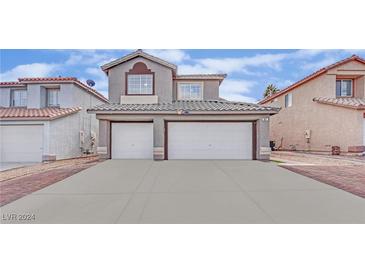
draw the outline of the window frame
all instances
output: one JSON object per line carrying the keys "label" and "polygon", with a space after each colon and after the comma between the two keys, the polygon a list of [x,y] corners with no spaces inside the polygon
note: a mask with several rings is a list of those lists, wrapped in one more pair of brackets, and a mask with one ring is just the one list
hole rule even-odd
{"label": "window frame", "polygon": [[[126,72],[126,91],[125,95],[136,96],[148,96],[155,95],[155,81],[154,72],[148,72],[134,73]],[[140,76],[145,75],[152,75],[152,93],[145,93],[147,94],[139,93],[141,94],[131,93],[129,91],[129,76],[136,76],[136,75]]]}
{"label": "window frame", "polygon": [[[202,81],[180,81],[178,82],[177,83],[177,100],[190,100],[199,101],[203,100],[204,96],[204,82]],[[190,99],[182,98],[181,94],[181,90],[180,86],[186,84],[184,85],[189,84],[191,85],[194,84],[199,84],[201,88],[201,93],[199,98]],[[191,94],[191,91],[190,92]]]}
{"label": "window frame", "polygon": [[285,108],[289,108],[293,106],[293,95],[290,91],[290,93],[285,94],[284,99],[284,104]]}
{"label": "window frame", "polygon": [[[60,107],[59,98],[59,96],[60,88],[52,88],[48,87],[50,88],[46,88],[46,106],[47,108],[56,107]],[[50,97],[49,93],[50,93],[51,90],[57,90],[56,95],[57,93],[57,104],[55,105],[50,105],[49,101]]]}
{"label": "window frame", "polygon": [[[338,78],[336,79],[335,92],[336,98],[350,98],[354,97],[354,79],[346,78]],[[342,89],[342,82],[345,81],[350,81],[351,83],[351,95],[347,95],[343,96],[341,95]],[[340,95],[337,95],[337,83],[339,80],[341,84],[340,86],[341,90],[340,91]]]}
{"label": "window frame", "polygon": [[[11,89],[10,92],[10,107],[20,107],[18,108],[22,107],[25,108],[27,107],[28,99],[28,94],[26,89]],[[14,102],[15,102],[14,99],[14,92],[21,92],[25,94],[25,105],[15,105]],[[20,102],[22,102],[22,98],[21,97]]]}

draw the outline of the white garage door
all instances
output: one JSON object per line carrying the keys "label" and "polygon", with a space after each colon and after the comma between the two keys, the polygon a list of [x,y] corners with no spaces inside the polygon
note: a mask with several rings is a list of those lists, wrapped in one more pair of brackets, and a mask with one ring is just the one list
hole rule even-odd
{"label": "white garage door", "polygon": [[168,158],[171,159],[252,159],[252,123],[238,122],[168,122]]}
{"label": "white garage door", "polygon": [[112,136],[111,155],[112,159],[153,159],[153,123],[112,123]]}
{"label": "white garage door", "polygon": [[0,162],[42,162],[43,146],[43,125],[10,125],[8,126],[0,126],[0,133],[1,157]]}

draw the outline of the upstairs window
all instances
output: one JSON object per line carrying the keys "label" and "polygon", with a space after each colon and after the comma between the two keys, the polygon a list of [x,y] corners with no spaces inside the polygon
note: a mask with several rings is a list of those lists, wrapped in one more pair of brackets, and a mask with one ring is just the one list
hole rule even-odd
{"label": "upstairs window", "polygon": [[12,90],[11,93],[11,100],[10,105],[13,107],[26,107],[27,105],[27,91],[25,90]]}
{"label": "upstairs window", "polygon": [[149,95],[153,94],[153,75],[151,74],[129,74],[127,79],[128,83],[127,92],[128,94],[137,95],[142,95],[146,94]]}
{"label": "upstairs window", "polygon": [[178,100],[202,100],[203,98],[203,84],[201,83],[178,83]]}
{"label": "upstairs window", "polygon": [[289,93],[285,95],[285,108],[291,107],[292,105],[292,93]]}
{"label": "upstairs window", "polygon": [[47,107],[59,107],[59,101],[58,99],[59,95],[59,91],[61,91],[57,88],[48,88],[46,89],[47,103]]}
{"label": "upstairs window", "polygon": [[347,79],[345,80],[336,80],[336,97],[352,97],[353,95],[353,82],[351,79]]}
{"label": "upstairs window", "polygon": [[137,62],[126,74],[126,95],[151,95],[155,94],[154,87],[154,73],[149,69],[145,63],[141,62]]}

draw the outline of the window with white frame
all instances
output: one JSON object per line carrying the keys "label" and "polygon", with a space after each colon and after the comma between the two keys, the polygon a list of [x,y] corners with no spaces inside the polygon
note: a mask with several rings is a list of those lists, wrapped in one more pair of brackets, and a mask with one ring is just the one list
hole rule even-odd
{"label": "window with white frame", "polygon": [[11,93],[11,106],[14,107],[26,107],[27,105],[27,91],[25,90],[12,90]]}
{"label": "window with white frame", "polygon": [[285,95],[285,108],[291,107],[292,105],[292,93],[289,93]]}
{"label": "window with white frame", "polygon": [[46,89],[47,95],[47,107],[57,107],[59,106],[59,102],[58,98],[59,96],[59,91],[61,91],[57,88],[48,88]]}
{"label": "window with white frame", "polygon": [[336,80],[336,97],[351,97],[353,93],[353,81],[350,79],[342,79],[340,80]]}
{"label": "window with white frame", "polygon": [[143,94],[149,95],[153,94],[153,74],[129,74],[127,78],[127,94],[128,94],[145,95]]}
{"label": "window with white frame", "polygon": [[179,100],[202,100],[203,98],[203,84],[201,83],[178,83],[178,96],[177,96]]}

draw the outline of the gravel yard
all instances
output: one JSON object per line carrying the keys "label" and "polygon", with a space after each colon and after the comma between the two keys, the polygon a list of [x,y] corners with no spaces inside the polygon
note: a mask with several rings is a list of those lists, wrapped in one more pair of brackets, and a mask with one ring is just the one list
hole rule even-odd
{"label": "gravel yard", "polygon": [[23,167],[0,172],[0,206],[4,205],[47,186],[62,180],[74,174],[92,166],[100,162],[99,158],[96,156],[89,156],[72,159],[63,160],[47,163],[42,163],[27,167]]}

